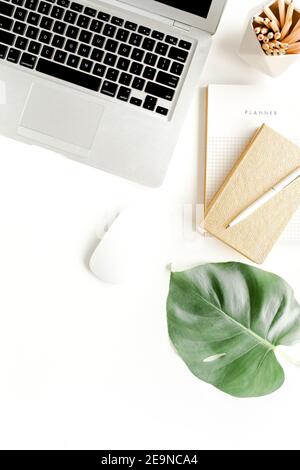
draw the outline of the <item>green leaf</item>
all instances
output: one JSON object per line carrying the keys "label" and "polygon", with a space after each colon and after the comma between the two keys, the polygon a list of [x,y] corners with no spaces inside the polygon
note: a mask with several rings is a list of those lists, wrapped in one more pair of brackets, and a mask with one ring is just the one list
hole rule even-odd
{"label": "green leaf", "polygon": [[233,396],[240,397],[254,397],[266,395],[278,389],[284,383],[284,372],[274,353],[276,347],[280,345],[292,345],[300,340],[300,307],[295,298],[292,288],[281,278],[273,274],[245,264],[231,262],[229,263],[206,264],[184,272],[172,273],[167,304],[169,335],[176,349],[193,374],[202,380]]}

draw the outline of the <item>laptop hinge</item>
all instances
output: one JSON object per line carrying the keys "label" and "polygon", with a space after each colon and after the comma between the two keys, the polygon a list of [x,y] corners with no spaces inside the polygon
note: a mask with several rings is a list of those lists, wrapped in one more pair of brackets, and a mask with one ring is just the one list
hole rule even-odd
{"label": "laptop hinge", "polygon": [[176,21],[174,21],[174,25],[173,26],[181,30],[187,31],[191,31],[190,30],[191,27],[189,25]]}

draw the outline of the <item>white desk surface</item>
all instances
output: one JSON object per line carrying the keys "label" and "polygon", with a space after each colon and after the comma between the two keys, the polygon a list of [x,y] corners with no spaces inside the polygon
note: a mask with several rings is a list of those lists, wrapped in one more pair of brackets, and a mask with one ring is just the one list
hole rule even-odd
{"label": "white desk surface", "polygon": [[[145,191],[130,183],[68,160],[39,148],[28,147],[1,137],[0,168],[1,232],[0,255],[0,447],[4,449],[82,448],[91,449],[300,449],[299,420],[300,369],[285,364],[286,382],[276,394],[260,399],[237,400],[194,378],[169,344],[166,326],[165,302],[168,286],[168,276],[162,268],[152,277],[141,274],[139,282],[120,287],[102,285],[86,269],[87,260],[96,244],[96,227],[100,224],[103,211],[134,201]],[[202,80],[203,85],[210,83],[268,83],[270,79],[249,67],[235,54],[247,13],[258,0],[230,0],[214,43]],[[175,203],[194,203],[198,200],[199,160],[204,158],[198,131],[203,127],[198,96],[192,105],[164,186],[155,193]],[[277,245],[266,266],[284,276],[294,287],[300,299],[299,246]],[[203,243],[186,244],[185,250],[190,261],[233,259],[233,252],[210,240],[203,255]],[[283,93],[285,87],[298,86],[300,62],[276,80]]]}

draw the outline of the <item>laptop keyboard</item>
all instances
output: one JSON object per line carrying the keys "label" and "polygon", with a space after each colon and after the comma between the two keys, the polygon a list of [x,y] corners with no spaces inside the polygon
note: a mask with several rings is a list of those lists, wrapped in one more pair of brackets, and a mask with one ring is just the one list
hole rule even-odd
{"label": "laptop keyboard", "polygon": [[85,88],[109,97],[114,100],[125,102],[163,116],[168,116],[184,73],[193,44],[186,40],[110,14],[85,5],[67,0],[0,0],[0,59]]}

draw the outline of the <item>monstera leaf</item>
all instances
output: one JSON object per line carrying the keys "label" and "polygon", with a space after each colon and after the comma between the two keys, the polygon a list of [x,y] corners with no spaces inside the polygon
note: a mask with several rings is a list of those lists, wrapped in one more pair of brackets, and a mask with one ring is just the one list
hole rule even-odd
{"label": "monstera leaf", "polygon": [[284,372],[275,355],[275,348],[280,345],[292,345],[300,340],[300,307],[290,286],[278,276],[244,264],[231,262],[231,263],[208,264],[183,272],[172,273],[167,306],[169,335],[176,349],[191,371],[200,379],[231,395],[238,397],[254,397],[268,394],[279,388],[284,383]]}

